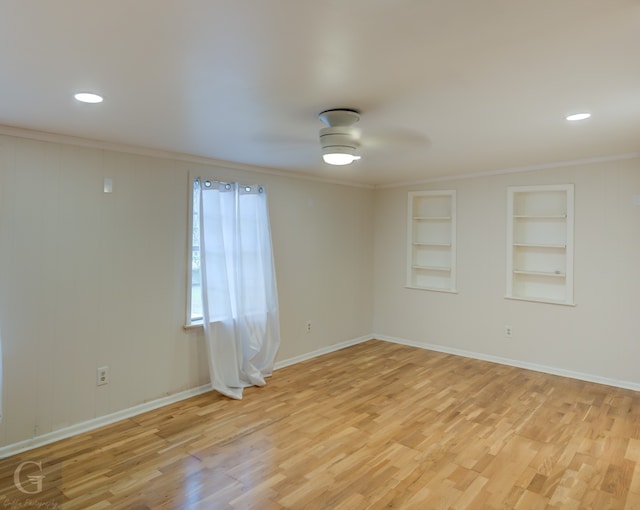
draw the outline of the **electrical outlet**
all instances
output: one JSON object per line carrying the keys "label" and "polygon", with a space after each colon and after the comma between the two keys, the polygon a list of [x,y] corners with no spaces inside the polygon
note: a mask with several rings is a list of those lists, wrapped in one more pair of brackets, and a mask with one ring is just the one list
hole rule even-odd
{"label": "electrical outlet", "polygon": [[312,322],[310,320],[306,322],[306,332],[307,334],[311,333],[312,326]]}
{"label": "electrical outlet", "polygon": [[97,374],[96,385],[98,386],[105,385],[109,383],[109,367],[107,366],[102,366],[104,367],[99,367],[97,370]]}
{"label": "electrical outlet", "polygon": [[504,328],[504,333],[506,338],[511,338],[513,337],[513,333],[512,326],[510,325],[505,325]]}

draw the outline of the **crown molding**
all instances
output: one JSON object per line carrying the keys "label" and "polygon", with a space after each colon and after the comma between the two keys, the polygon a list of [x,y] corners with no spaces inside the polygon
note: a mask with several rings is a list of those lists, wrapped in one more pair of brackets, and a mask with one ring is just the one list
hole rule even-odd
{"label": "crown molding", "polygon": [[406,187],[442,182],[470,179],[484,177],[527,172],[542,170],[562,168],[607,162],[627,160],[640,158],[640,152],[633,152],[631,153],[618,154],[564,161],[510,168],[481,172],[458,174],[450,176],[442,176],[414,181],[407,181],[389,184],[376,185],[374,189],[386,189]]}

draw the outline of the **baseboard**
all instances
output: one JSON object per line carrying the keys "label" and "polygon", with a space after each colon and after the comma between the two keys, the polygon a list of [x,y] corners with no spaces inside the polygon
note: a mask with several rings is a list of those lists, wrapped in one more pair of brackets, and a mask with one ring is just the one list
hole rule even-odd
{"label": "baseboard", "polygon": [[[211,386],[207,384],[199,387],[190,389],[148,402],[103,416],[88,420],[25,440],[0,447],[0,459],[21,453],[39,447],[111,424],[152,410],[211,391]],[[339,343],[298,356],[279,361],[275,365],[275,370],[358,344],[373,339],[373,336],[364,336],[358,338]]]}
{"label": "baseboard", "polygon": [[25,440],[0,447],[0,459],[14,455],[67,438],[105,426],[155,409],[211,391],[211,385],[207,384],[137,405],[126,409],[85,421],[54,431]]}
{"label": "baseboard", "polygon": [[520,361],[476,352],[463,350],[439,345],[418,342],[384,335],[374,335],[373,338],[385,341],[428,350],[491,362],[558,376],[615,387],[637,391],[640,391],[640,384],[634,382],[607,378],[601,376],[579,372],[553,367]]}
{"label": "baseboard", "polygon": [[367,335],[354,339],[338,343],[297,356],[283,360],[277,362],[274,367],[275,370],[299,363],[305,361],[361,343],[374,339],[375,337],[371,335]]}

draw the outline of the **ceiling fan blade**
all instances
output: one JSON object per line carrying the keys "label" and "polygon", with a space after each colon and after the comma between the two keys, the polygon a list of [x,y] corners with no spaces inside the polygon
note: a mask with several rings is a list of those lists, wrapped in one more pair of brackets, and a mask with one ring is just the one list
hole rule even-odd
{"label": "ceiling fan blade", "polygon": [[361,146],[369,148],[406,148],[425,149],[431,147],[431,140],[423,133],[417,130],[407,129],[394,129],[396,130],[379,133],[374,133],[368,134],[361,139]]}
{"label": "ceiling fan blade", "polygon": [[270,132],[271,133],[262,133],[251,137],[251,142],[259,144],[286,145],[317,144],[317,139],[295,135],[282,134]]}

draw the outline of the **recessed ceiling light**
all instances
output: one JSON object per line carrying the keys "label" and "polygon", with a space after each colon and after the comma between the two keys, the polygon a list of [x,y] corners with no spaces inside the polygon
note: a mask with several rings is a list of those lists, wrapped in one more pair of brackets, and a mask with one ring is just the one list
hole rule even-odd
{"label": "recessed ceiling light", "polygon": [[587,119],[591,117],[591,113],[576,113],[578,114],[573,114],[566,117],[566,120],[571,121],[576,121],[583,120]]}
{"label": "recessed ceiling light", "polygon": [[81,102],[86,103],[99,103],[103,101],[103,97],[99,95],[93,93],[85,92],[79,92],[74,95],[75,99]]}

